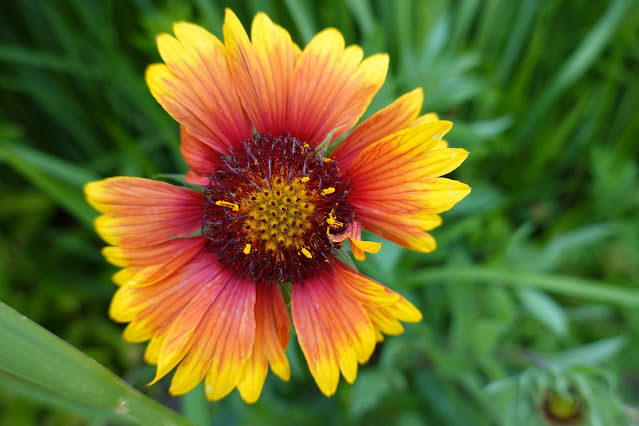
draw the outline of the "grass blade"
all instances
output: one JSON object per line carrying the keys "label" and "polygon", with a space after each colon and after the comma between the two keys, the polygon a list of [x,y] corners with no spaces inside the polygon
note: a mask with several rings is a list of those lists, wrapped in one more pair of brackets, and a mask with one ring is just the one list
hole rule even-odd
{"label": "grass blade", "polygon": [[76,410],[82,414],[88,414],[93,418],[137,424],[172,425],[187,425],[191,423],[174,412],[140,393],[95,361],[11,308],[0,302],[0,339],[3,343],[0,347],[0,374],[20,384],[26,390],[36,390],[40,400],[47,398],[53,404],[64,400],[64,408]]}
{"label": "grass blade", "polygon": [[542,274],[483,267],[467,267],[463,268],[434,268],[418,274],[402,277],[401,282],[408,286],[419,286],[440,280],[455,281],[474,281],[498,283],[515,287],[531,287],[541,289],[549,292],[582,299],[628,307],[639,307],[639,290],[635,289],[622,288],[609,284],[573,277],[549,274]]}
{"label": "grass blade", "polygon": [[89,227],[97,214],[84,200],[81,190],[82,185],[96,177],[91,173],[72,165],[26,147],[0,140],[0,159],[5,161],[34,185],[48,195],[58,204],[64,208],[77,219]]}

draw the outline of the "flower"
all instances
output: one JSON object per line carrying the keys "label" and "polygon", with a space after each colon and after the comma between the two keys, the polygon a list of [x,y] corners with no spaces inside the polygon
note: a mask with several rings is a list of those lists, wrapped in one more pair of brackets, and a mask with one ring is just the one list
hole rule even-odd
{"label": "flower", "polygon": [[[356,260],[379,250],[381,244],[360,239],[362,227],[412,250],[427,252],[435,248],[434,239],[426,232],[442,223],[437,214],[450,208],[471,191],[466,184],[439,177],[457,168],[468,155],[465,150],[448,148],[442,137],[453,125],[430,114],[418,117],[423,97],[421,89],[407,93],[351,130],[385,80],[389,56],[380,53],[364,59],[360,46],[344,46],[343,36],[333,28],[318,33],[302,51],[292,42],[289,33],[260,12],[253,20],[250,39],[235,14],[227,9],[223,28],[224,43],[199,26],[182,22],[174,24],[175,38],[165,33],[156,38],[163,63],[148,67],[145,78],[154,97],[181,126],[181,151],[190,169],[185,178],[190,188],[134,177],[115,177],[86,184],[85,192],[88,202],[103,214],[95,220],[96,231],[110,245],[102,251],[108,261],[122,269],[112,277],[119,286],[109,311],[114,320],[128,323],[123,338],[134,343],[149,340],[144,359],[158,366],[154,383],[177,366],[170,387],[171,394],[184,394],[204,379],[207,398],[218,401],[235,388],[249,404],[258,400],[269,368],[284,381],[291,375],[285,352],[291,324],[282,289],[290,289],[290,309],[298,340],[318,387],[327,397],[335,393],[341,373],[349,384],[356,378],[358,364],[366,362],[383,336],[402,333],[401,321],[420,321],[421,313],[403,297],[338,260],[335,253],[347,240]],[[329,157],[324,148],[344,136],[343,141]]]}
{"label": "flower", "polygon": [[548,425],[580,425],[585,423],[587,410],[587,403],[582,396],[574,387],[570,386],[561,393],[551,389],[546,389],[543,395],[539,408],[542,416]]}

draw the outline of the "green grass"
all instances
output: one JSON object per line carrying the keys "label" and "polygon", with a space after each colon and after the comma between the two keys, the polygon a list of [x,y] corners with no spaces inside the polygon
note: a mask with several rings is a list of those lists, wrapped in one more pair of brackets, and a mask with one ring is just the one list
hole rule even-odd
{"label": "green grass", "polygon": [[[632,0],[551,2],[375,0],[255,1],[49,1],[26,0],[4,4],[0,24],[0,300],[84,352],[148,396],[179,411],[198,424],[400,424],[542,424],[536,408],[548,388],[576,390],[586,399],[590,424],[625,424],[636,421],[639,339],[639,213],[638,142],[639,7]],[[154,371],[140,360],[144,346],[121,341],[121,325],[109,321],[106,308],[115,289],[109,276],[116,271],[99,256],[102,244],[90,225],[96,214],[85,202],[80,189],[87,180],[116,175],[151,177],[187,170],[179,152],[178,127],[149,94],[142,77],[147,64],[160,60],[153,39],[178,19],[200,23],[220,37],[224,6],[231,6],[246,26],[258,9],[288,29],[301,47],[320,29],[333,25],[343,32],[348,43],[359,43],[368,55],[382,51],[390,53],[391,67],[386,83],[372,103],[368,115],[418,85],[425,90],[424,112],[433,111],[456,124],[447,138],[453,146],[467,148],[471,156],[452,176],[471,185],[473,193],[444,217],[444,225],[434,231],[439,249],[427,255],[404,251],[389,243],[360,266],[362,271],[407,295],[424,312],[424,320],[380,346],[353,386],[341,382],[337,395],[328,399],[319,394],[294,339],[288,350],[293,372],[289,384],[269,376],[260,403],[246,407],[235,393],[219,403],[206,403],[199,389],[180,399],[167,396],[168,379],[147,388]],[[112,419],[87,402],[60,397],[61,389],[0,364],[0,424],[98,424]],[[9,330],[0,326],[0,339],[8,343]],[[52,352],[24,358],[46,361]],[[33,342],[51,338],[34,330]],[[55,346],[70,357],[71,349],[59,342]]]}

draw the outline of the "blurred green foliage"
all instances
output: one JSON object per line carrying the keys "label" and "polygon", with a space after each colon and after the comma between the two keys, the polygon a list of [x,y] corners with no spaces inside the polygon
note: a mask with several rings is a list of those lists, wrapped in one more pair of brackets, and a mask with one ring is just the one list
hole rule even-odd
{"label": "blurred green foliage", "polygon": [[[154,1],[27,0],[3,3],[0,23],[0,300],[74,345],[155,399],[181,411],[198,424],[394,424],[407,426],[429,424],[544,424],[540,412],[547,395],[580,395],[587,424],[631,424],[639,421],[639,279],[639,187],[638,183],[639,133],[639,8],[633,0],[583,1],[374,0]],[[95,213],[83,200],[80,187],[89,180],[113,175],[148,176],[186,171],[178,146],[178,127],[148,93],[142,76],[146,65],[159,60],[153,38],[178,19],[199,23],[220,37],[224,6],[231,6],[247,27],[258,9],[288,29],[302,47],[320,29],[335,25],[349,42],[362,45],[367,55],[384,50],[392,57],[389,77],[367,113],[383,107],[399,95],[420,85],[425,91],[424,112],[434,111],[456,123],[448,138],[452,146],[468,148],[472,155],[453,176],[474,188],[470,196],[444,216],[445,224],[434,232],[439,248],[429,255],[408,252],[389,243],[360,266],[364,272],[407,295],[424,313],[425,320],[381,344],[352,387],[343,382],[335,396],[327,400],[315,387],[294,338],[288,352],[294,374],[288,384],[269,376],[260,402],[247,407],[236,394],[218,403],[206,403],[200,388],[180,399],[166,396],[167,379],[147,389],[154,370],[141,361],[143,346],[122,342],[121,326],[107,319],[107,306],[115,288],[109,281],[114,270],[100,256],[101,243],[90,226]],[[86,413],[33,394],[0,375],[0,424],[84,425]]]}

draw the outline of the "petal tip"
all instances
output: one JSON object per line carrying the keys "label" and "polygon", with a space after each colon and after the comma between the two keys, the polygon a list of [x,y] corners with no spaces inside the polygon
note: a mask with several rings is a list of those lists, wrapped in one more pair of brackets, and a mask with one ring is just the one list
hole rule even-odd
{"label": "petal tip", "polygon": [[175,22],[174,22],[172,27],[174,31],[176,34],[182,30],[184,29],[199,28],[203,28],[198,25],[185,21],[177,21]]}
{"label": "petal tip", "polygon": [[446,120],[440,120],[439,122],[442,124],[445,130],[445,133],[447,133],[452,129],[453,125],[454,124],[450,121]]}
{"label": "petal tip", "polygon": [[238,392],[245,403],[251,405],[255,404],[258,400],[260,396],[260,393],[256,394],[252,392],[244,391],[238,389]]}
{"label": "petal tip", "polygon": [[232,9],[228,7],[225,8],[224,22],[223,26],[227,26],[227,23],[231,24],[231,23],[235,24],[240,23],[239,19]]}

